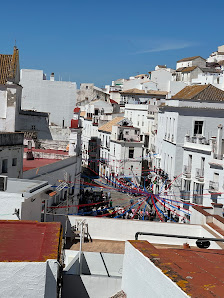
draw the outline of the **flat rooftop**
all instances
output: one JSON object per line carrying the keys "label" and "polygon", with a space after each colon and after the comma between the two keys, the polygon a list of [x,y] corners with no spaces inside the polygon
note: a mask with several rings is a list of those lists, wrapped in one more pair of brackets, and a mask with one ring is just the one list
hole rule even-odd
{"label": "flat rooftop", "polygon": [[[82,250],[85,252],[101,252],[105,253],[124,254],[125,252],[125,241],[102,240],[100,239],[92,239],[94,240],[88,242],[84,242],[82,245]],[[154,244],[154,247],[162,249],[173,248],[182,248],[182,245],[176,245],[158,244]],[[78,239],[70,248],[70,250],[73,250],[78,251],[79,249],[80,243]]]}
{"label": "flat rooftop", "polygon": [[7,188],[5,192],[0,192],[3,193],[14,193],[21,194],[28,193],[32,193],[37,190],[42,188],[47,185],[48,185],[48,182],[44,181],[34,180],[22,179],[12,178],[8,178],[7,184]]}
{"label": "flat rooftop", "polygon": [[[98,252],[109,253],[124,254],[125,248],[125,241],[119,241],[105,240],[93,239],[92,242],[84,242],[82,245],[82,251],[87,252]],[[73,250],[79,251],[80,244],[78,240],[77,242],[72,245],[70,249]]]}
{"label": "flat rooftop", "polygon": [[61,251],[61,241],[62,231],[61,224],[56,222],[49,223],[43,223],[32,221],[26,221],[0,220],[0,262],[44,262],[48,259],[58,259]]}
{"label": "flat rooftop", "polygon": [[210,250],[202,249],[176,249],[170,248],[164,249],[160,249],[151,244],[148,241],[132,240],[129,242],[156,266],[169,278],[174,282],[188,295],[194,297],[223,297],[224,289],[224,283],[223,279],[224,275],[224,251],[222,250],[208,249]]}
{"label": "flat rooftop", "polygon": [[[32,152],[37,152],[51,154],[67,155],[68,155],[68,151],[59,150],[49,149],[38,149],[32,148]],[[31,151],[27,149],[29,148],[24,148],[24,152],[26,152]]]}
{"label": "flat rooftop", "polygon": [[34,160],[28,160],[24,158],[23,161],[23,172],[33,169],[45,166],[46,165],[51,164],[57,162],[62,160],[60,159],[56,159],[40,158],[39,159],[35,158]]}

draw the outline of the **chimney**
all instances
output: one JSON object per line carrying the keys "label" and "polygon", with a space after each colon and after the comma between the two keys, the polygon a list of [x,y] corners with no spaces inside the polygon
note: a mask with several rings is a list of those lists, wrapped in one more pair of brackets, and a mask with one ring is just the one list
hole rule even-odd
{"label": "chimney", "polygon": [[214,215],[218,215],[222,217],[223,217],[223,204],[217,203],[211,203],[211,204],[213,207],[213,213]]}
{"label": "chimney", "polygon": [[220,125],[218,125],[218,129],[217,142],[217,159],[222,159],[222,131],[223,127],[220,123]]}
{"label": "chimney", "polygon": [[52,72],[50,77],[50,81],[54,81],[54,73]]}

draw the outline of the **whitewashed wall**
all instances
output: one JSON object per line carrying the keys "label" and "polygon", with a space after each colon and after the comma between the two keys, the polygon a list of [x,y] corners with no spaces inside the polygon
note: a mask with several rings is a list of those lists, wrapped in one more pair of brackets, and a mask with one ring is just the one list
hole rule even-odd
{"label": "whitewashed wall", "polygon": [[123,269],[122,282],[122,289],[126,294],[128,298],[144,297],[147,298],[153,297],[157,298],[166,297],[176,297],[180,298],[184,297],[188,297],[188,295],[170,279],[157,267],[146,257],[142,253],[136,249],[128,242],[126,242],[125,247],[125,253]]}
{"label": "whitewashed wall", "polygon": [[76,104],[76,83],[71,82],[43,80],[44,75],[42,70],[21,69],[20,76],[20,83],[23,87],[22,104],[22,109],[29,110],[36,110],[42,112],[46,112],[50,113],[50,124],[53,123],[57,125],[62,126],[64,120],[65,126],[69,126],[71,120],[73,116],[73,111]]}
{"label": "whitewashed wall", "polygon": [[[204,237],[209,237],[213,238],[213,235],[212,235],[200,225],[194,225],[174,223],[156,222],[147,221],[139,220],[131,220],[119,219],[90,217],[84,216],[69,216],[69,220],[72,226],[75,225],[77,220],[86,219],[86,223],[88,223],[89,232],[92,239],[113,240],[118,241],[135,240],[135,232],[143,232],[162,233],[167,234],[182,235]],[[139,236],[139,240],[146,240],[152,243],[163,244],[178,245],[182,245],[187,242],[192,246],[196,246],[195,240],[191,240],[175,238],[148,236],[143,235]],[[220,249],[220,247],[215,243],[211,243],[210,248]]]}
{"label": "whitewashed wall", "polygon": [[31,298],[29,297],[41,298],[43,297],[48,298],[57,297],[57,283],[58,265],[56,260],[49,260],[46,262],[0,262],[0,277],[1,297],[4,298],[16,297]]}

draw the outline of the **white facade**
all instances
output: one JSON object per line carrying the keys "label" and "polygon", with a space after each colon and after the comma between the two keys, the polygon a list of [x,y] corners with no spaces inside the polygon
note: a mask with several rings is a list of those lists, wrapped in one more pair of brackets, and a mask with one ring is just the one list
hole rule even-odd
{"label": "white facade", "polygon": [[[168,174],[169,180],[173,180],[177,176],[177,181],[173,184],[173,195],[176,199],[180,198],[181,182],[181,178],[183,167],[189,165],[183,162],[187,162],[186,158],[183,160],[184,145],[185,135],[193,136],[194,137],[199,134],[204,140],[217,135],[217,126],[220,124],[224,125],[223,114],[223,103],[197,102],[192,100],[188,101],[169,100],[166,107],[162,108],[158,116],[158,123],[157,144],[156,149],[157,155],[155,159],[155,164],[156,168],[160,168]],[[198,163],[196,167],[199,168],[200,158],[196,158]],[[200,157],[204,157],[202,153]]]}
{"label": "white facade", "polygon": [[207,84],[211,84],[216,87],[220,89],[224,90],[224,82],[223,73],[208,73],[202,72],[204,73],[199,74],[197,78],[196,79],[192,79],[192,84],[199,84],[203,85]]}
{"label": "white facade", "polygon": [[[32,220],[41,221],[41,215],[43,208],[44,204],[41,202],[47,202],[49,197],[46,192],[51,189],[49,184],[45,181],[40,181],[36,180],[30,181],[31,180],[22,179],[8,178],[7,183],[7,187],[5,191],[0,191],[1,218],[3,220],[16,220],[20,219],[25,220]],[[18,210],[18,212],[15,211]]]}
{"label": "white facade", "polygon": [[77,105],[80,106],[86,105],[92,101],[99,100],[106,101],[104,102],[109,102],[110,96],[109,94],[100,88],[96,87],[93,83],[82,83],[81,85],[80,83],[80,88],[81,89],[77,90]]}
{"label": "white facade", "polygon": [[0,174],[5,175],[12,178],[22,178],[23,166],[23,133],[0,133]]}
{"label": "white facade", "polygon": [[54,75],[52,75],[50,80],[46,80],[46,76],[44,75],[42,70],[21,69],[20,82],[23,88],[22,103],[22,109],[27,110],[35,110],[50,113],[49,119],[50,121],[50,125],[55,125],[63,127],[68,127],[70,123],[70,120],[73,116],[73,110],[76,105],[76,83],[71,82],[55,81],[54,79]]}
{"label": "white facade", "polygon": [[1,297],[3,298],[16,297],[31,298],[29,297],[41,298],[43,297],[48,298],[57,297],[57,283],[59,268],[57,260],[48,260],[45,262],[0,262],[0,277]]}
{"label": "white facade", "polygon": [[222,125],[218,125],[216,132],[216,136],[212,136],[209,140],[201,136],[191,136],[187,135],[185,138],[183,161],[182,191],[183,189],[182,196],[185,201],[205,206],[211,206],[211,203],[223,203],[224,184],[223,183],[224,179],[223,170],[223,154]]}
{"label": "white facade", "polygon": [[116,181],[116,178],[126,178],[131,180],[134,184],[139,185],[141,181],[142,167],[142,159],[143,143],[140,139],[140,129],[132,126],[131,122],[126,119],[119,121],[117,126],[112,126],[112,130],[110,142],[110,160],[109,158],[110,176],[111,180]]}
{"label": "white facade", "polygon": [[207,58],[207,62],[219,62],[224,60],[224,45],[218,47],[218,51],[211,53],[209,57]]}
{"label": "white facade", "polygon": [[185,298],[189,297],[177,284],[170,279],[157,267],[145,256],[138,250],[132,246],[131,242],[125,242],[125,252],[122,279],[122,289],[126,294],[128,298],[143,297],[148,298],[153,297],[157,298],[166,297],[172,297]]}
{"label": "white facade", "polygon": [[142,85],[143,85],[147,84],[145,85],[149,88],[147,89],[157,90],[156,85],[154,82],[150,81],[150,77],[149,76],[145,77],[144,76],[142,77],[137,77],[139,78],[134,77],[131,79],[124,81],[123,86],[123,91],[135,88],[140,89],[142,89]]}
{"label": "white facade", "polygon": [[196,57],[185,58],[178,61],[177,60],[176,69],[184,67],[190,67],[195,66],[202,67],[206,67],[206,60],[203,58],[199,56],[194,56]]}

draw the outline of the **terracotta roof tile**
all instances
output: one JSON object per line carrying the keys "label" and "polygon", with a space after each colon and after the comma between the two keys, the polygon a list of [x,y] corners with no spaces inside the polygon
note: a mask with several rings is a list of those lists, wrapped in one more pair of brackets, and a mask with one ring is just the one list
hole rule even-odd
{"label": "terracotta roof tile", "polygon": [[179,62],[190,61],[195,60],[197,58],[202,58],[204,61],[205,59],[200,56],[192,56],[194,57],[190,57],[184,58],[182,59],[177,61],[177,64]]}
{"label": "terracotta roof tile", "polygon": [[144,76],[149,76],[146,74],[138,74],[140,75],[136,75],[135,78],[138,78]]}
{"label": "terracotta roof tile", "polygon": [[224,91],[218,88],[217,88],[210,84],[206,85],[196,85],[188,86],[183,89],[171,98],[174,99],[184,99],[188,100],[190,99],[194,100],[198,99],[208,101],[224,101]]}
{"label": "terracotta roof tile", "polygon": [[147,92],[144,91],[146,90],[141,90],[136,88],[132,88],[134,89],[131,89],[119,92],[122,94],[137,94],[142,95],[140,94],[155,95],[163,95],[163,96],[168,94],[168,92],[167,91],[151,90],[147,90]]}
{"label": "terracotta roof tile", "polygon": [[99,131],[110,132],[112,132],[112,126],[116,125],[117,124],[122,120],[125,118],[123,117],[115,117],[114,119],[108,122],[99,128]]}
{"label": "terracotta roof tile", "polygon": [[196,69],[197,68],[199,67],[197,66],[193,66],[191,67],[187,67],[183,68],[181,72],[190,72]]}
{"label": "terracotta roof tile", "polygon": [[11,79],[15,78],[16,72],[16,70],[18,66],[19,55],[19,51],[15,46],[14,49],[13,55],[8,55],[0,54],[0,84],[6,84],[7,81],[10,77]]}

